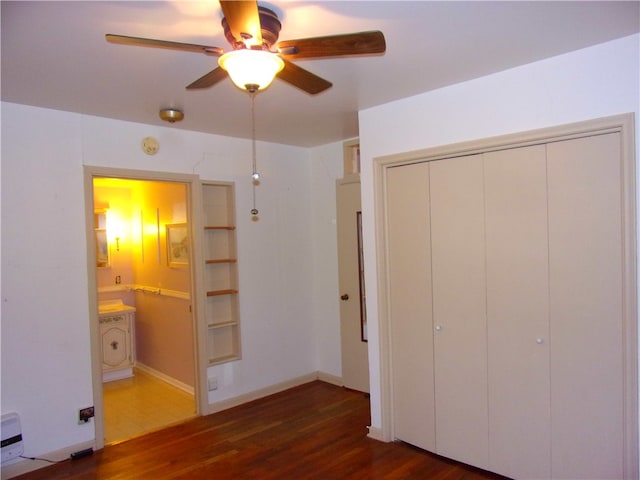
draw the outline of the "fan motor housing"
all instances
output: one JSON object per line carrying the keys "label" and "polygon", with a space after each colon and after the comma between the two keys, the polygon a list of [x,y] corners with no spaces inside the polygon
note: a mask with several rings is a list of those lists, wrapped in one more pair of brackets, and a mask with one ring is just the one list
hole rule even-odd
{"label": "fan motor housing", "polygon": [[[258,9],[260,21],[263,44],[270,50],[275,43],[277,42],[281,28],[281,24],[275,12],[264,7],[259,6]],[[240,42],[236,41],[231,32],[226,18],[223,18],[221,23],[223,27],[225,36],[229,43],[235,48],[241,48]]]}

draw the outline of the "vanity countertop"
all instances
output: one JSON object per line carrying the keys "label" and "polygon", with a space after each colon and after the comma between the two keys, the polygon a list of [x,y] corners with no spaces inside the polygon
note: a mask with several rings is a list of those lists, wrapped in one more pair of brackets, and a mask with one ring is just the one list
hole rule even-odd
{"label": "vanity countertop", "polygon": [[130,306],[123,303],[122,300],[106,300],[108,301],[99,302],[98,309],[100,314],[112,313],[127,312],[135,312],[135,307]]}

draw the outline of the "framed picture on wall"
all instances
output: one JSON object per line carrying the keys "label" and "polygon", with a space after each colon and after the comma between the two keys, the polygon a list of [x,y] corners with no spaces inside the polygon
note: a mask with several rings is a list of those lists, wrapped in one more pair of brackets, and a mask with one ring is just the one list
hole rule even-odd
{"label": "framed picture on wall", "polygon": [[166,224],[166,239],[168,262],[168,267],[187,267],[189,264],[190,246],[188,228],[188,226],[185,222],[180,224]]}

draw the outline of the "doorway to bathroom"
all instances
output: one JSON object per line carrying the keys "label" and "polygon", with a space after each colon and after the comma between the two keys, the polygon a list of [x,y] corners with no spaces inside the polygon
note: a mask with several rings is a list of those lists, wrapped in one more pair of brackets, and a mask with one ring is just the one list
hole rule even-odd
{"label": "doorway to bathroom", "polygon": [[196,396],[198,375],[194,315],[192,308],[193,277],[191,240],[190,183],[170,179],[100,175],[91,175],[96,259],[95,264],[95,295],[98,313],[97,342],[93,342],[94,357],[101,366],[94,370],[94,399],[96,406],[96,440],[104,438],[104,444],[116,443],[138,435],[184,421],[198,414]]}

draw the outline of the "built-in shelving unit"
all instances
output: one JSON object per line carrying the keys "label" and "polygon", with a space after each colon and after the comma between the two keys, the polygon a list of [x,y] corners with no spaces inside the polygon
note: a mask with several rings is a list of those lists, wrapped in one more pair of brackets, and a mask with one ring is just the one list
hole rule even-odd
{"label": "built-in shelving unit", "polygon": [[207,327],[207,346],[208,364],[213,365],[239,359],[241,354],[236,245],[234,184],[230,182],[202,182],[202,188],[204,231],[203,236],[205,272],[204,286],[206,299],[205,312]]}

